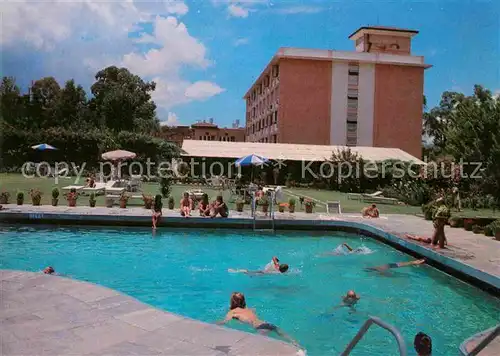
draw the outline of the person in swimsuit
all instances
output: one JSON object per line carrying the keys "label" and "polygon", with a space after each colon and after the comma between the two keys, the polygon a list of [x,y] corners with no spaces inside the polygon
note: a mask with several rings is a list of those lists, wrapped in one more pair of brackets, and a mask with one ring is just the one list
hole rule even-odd
{"label": "person in swimsuit", "polygon": [[225,218],[229,216],[228,215],[229,210],[221,195],[218,195],[215,202],[213,203],[211,211],[211,218],[215,218],[218,215]]}
{"label": "person in swimsuit", "polygon": [[55,274],[55,271],[53,267],[49,266],[47,267],[43,270],[44,275],[45,274]]}
{"label": "person in swimsuit", "polygon": [[186,217],[186,218],[190,216],[193,203],[191,198],[189,197],[189,193],[184,191],[183,198],[180,202],[180,212],[181,216]]}
{"label": "person in swimsuit", "polygon": [[289,341],[295,346],[300,347],[293,339],[283,332],[275,325],[258,319],[255,311],[246,307],[246,301],[243,293],[235,292],[231,294],[230,303],[230,311],[226,315],[225,319],[216,323],[218,325],[222,325],[234,319],[242,323],[245,323],[250,325],[260,333],[265,334],[270,332],[274,332],[281,337]]}
{"label": "person in swimsuit", "polygon": [[372,218],[378,218],[379,216],[379,211],[376,205],[377,204],[373,204],[369,207],[367,207],[363,209],[362,214],[363,217]]}
{"label": "person in swimsuit", "polygon": [[424,243],[430,244],[432,241],[432,239],[428,237],[424,237],[408,234],[406,234],[405,237],[412,240]]}
{"label": "person in swimsuit", "polygon": [[206,193],[204,193],[200,202],[198,206],[198,211],[199,209],[200,216],[207,217],[205,216],[210,216],[210,206],[208,196]]}
{"label": "person in swimsuit", "polygon": [[155,231],[156,229],[157,225],[162,215],[162,205],[161,194],[160,196],[159,194],[155,196],[155,200],[152,209],[152,226]]}
{"label": "person in swimsuit", "polygon": [[389,269],[399,268],[408,266],[419,265],[425,263],[425,259],[422,259],[408,262],[392,263],[380,266],[365,268],[365,271],[377,271],[381,272],[385,271]]}
{"label": "person in swimsuit", "polygon": [[420,333],[417,333],[414,339],[414,344],[415,352],[416,350],[418,356],[430,356],[432,353],[432,342],[431,337],[422,332],[418,332]]}
{"label": "person in swimsuit", "polygon": [[250,275],[274,274],[279,273],[286,273],[290,267],[286,264],[281,264],[279,263],[279,259],[277,257],[273,257],[272,261],[265,266],[263,270],[249,271],[251,270],[243,269],[236,269],[238,270],[229,269],[228,271],[232,273],[242,273]]}
{"label": "person in swimsuit", "polygon": [[357,295],[355,291],[351,290],[346,293],[346,295],[341,297],[342,302],[341,303],[341,304],[333,308],[336,309],[343,307],[348,307],[352,309],[354,309],[354,307],[360,299],[359,295]]}

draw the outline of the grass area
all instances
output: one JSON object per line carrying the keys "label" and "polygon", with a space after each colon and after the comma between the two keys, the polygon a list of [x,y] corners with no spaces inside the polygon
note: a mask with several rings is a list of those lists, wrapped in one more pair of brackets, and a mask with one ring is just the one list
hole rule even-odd
{"label": "grass area", "polygon": [[[57,185],[53,178],[26,178],[19,174],[0,174],[0,192],[7,191],[11,194],[10,202],[15,203],[17,191],[23,191],[25,194],[25,204],[31,204],[31,199],[29,193],[30,189],[38,189],[43,193],[42,200],[42,204],[51,204],[51,192],[54,187],[61,188],[75,183],[74,179],[60,178]],[[326,212],[325,201],[340,201],[343,212],[350,213],[358,213],[368,204],[361,201],[347,199],[347,194],[335,191],[304,188],[293,188],[285,190],[295,196],[309,197],[319,201],[314,209],[315,212]],[[210,200],[214,200],[218,194],[222,194],[225,200],[229,201],[230,194],[227,190],[223,192],[212,188],[184,185],[173,185],[171,195],[175,200],[175,206],[177,207],[184,191],[195,188],[202,188],[209,196]],[[421,214],[421,208],[413,206],[384,204],[377,204],[382,214]],[[480,210],[465,209],[461,212],[452,212],[453,216],[474,217],[489,217],[500,218],[500,211],[494,211],[486,209]],[[143,183],[142,188],[145,194],[155,195],[159,193],[159,183]],[[88,205],[88,196],[80,196],[76,205]],[[104,206],[105,199],[103,195],[96,197],[97,202],[97,206]],[[62,195],[62,190],[59,200],[59,205],[67,205],[66,200]],[[143,204],[140,200],[130,200],[130,205]],[[296,198],[297,202],[296,211],[301,211],[302,209],[299,204],[298,198]],[[286,203],[291,195],[286,194]],[[229,204],[229,208],[234,208],[234,204]]]}

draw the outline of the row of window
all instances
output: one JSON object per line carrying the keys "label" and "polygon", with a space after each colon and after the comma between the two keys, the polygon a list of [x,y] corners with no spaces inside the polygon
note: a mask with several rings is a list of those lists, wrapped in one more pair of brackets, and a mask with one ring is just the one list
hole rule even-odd
{"label": "row of window", "polygon": [[256,141],[256,142],[265,143],[278,143],[278,140],[277,135],[271,135],[273,136],[269,137],[262,138]]}
{"label": "row of window", "polygon": [[[199,138],[199,140],[212,141],[216,141],[216,136],[214,135],[200,135]],[[219,141],[235,142],[235,136],[221,136],[220,138],[219,136]]]}
{"label": "row of window", "polygon": [[250,96],[250,103],[256,100],[258,95],[262,94],[265,88],[269,87],[269,86],[271,82],[271,76],[276,79],[279,75],[279,65],[273,65],[272,69],[270,74],[264,76],[263,80],[261,83],[257,84]]}
{"label": "row of window", "polygon": [[247,111],[247,120],[251,118],[255,118],[256,116],[261,115],[265,112],[266,109],[270,109],[272,110],[278,101],[278,88],[276,88],[271,91],[269,95],[265,96],[256,106],[251,109],[251,111]]}
{"label": "row of window", "polygon": [[348,70],[348,83],[347,106],[347,121],[346,144],[348,146],[357,146],[357,126],[358,104],[358,95],[359,73],[359,65],[356,63],[349,63]]}
{"label": "row of window", "polygon": [[270,114],[253,124],[249,126],[247,126],[247,134],[252,134],[260,131],[277,123],[278,119],[278,111],[274,111],[274,112]]}

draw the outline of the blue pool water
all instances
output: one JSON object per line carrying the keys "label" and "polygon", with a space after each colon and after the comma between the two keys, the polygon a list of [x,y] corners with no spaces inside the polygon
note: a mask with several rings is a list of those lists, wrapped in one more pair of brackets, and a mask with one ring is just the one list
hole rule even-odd
{"label": "blue pool water", "polygon": [[[466,337],[497,324],[500,313],[500,300],[428,266],[411,267],[395,270],[386,276],[364,271],[363,268],[393,262],[409,261],[410,257],[372,239],[345,233],[325,233],[289,232],[272,235],[256,234],[252,232],[219,230],[174,230],[160,229],[154,238],[150,229],[36,228],[9,228],[0,226],[0,268],[37,271],[48,265],[54,266],[59,273],[77,279],[93,282],[118,290],[157,307],[211,323],[221,319],[227,311],[229,295],[235,290],[245,293],[249,307],[255,308],[262,319],[277,324],[303,345],[309,355],[338,354],[343,350],[369,315],[375,315],[399,328],[405,336],[411,356],[414,335],[420,330],[432,336],[435,355],[457,355],[458,346]],[[374,327],[354,351],[352,355],[396,355],[396,345],[388,333]],[[259,269],[268,263],[274,254],[291,266],[290,274],[252,277],[246,275],[227,273],[230,268]],[[340,301],[340,295],[353,288],[361,297],[357,310],[352,312],[345,308],[331,311]],[[322,256],[323,252],[332,251],[344,241],[355,247],[364,246],[364,252],[374,252],[360,255],[338,255]],[[232,322],[227,326],[250,331],[247,327]]]}

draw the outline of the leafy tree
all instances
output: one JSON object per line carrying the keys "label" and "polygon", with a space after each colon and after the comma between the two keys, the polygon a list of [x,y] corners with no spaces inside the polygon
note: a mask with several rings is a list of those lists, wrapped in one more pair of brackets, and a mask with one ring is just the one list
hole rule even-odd
{"label": "leafy tree", "polygon": [[15,78],[11,77],[3,77],[0,86],[0,109],[2,120],[5,120],[6,124],[14,125],[22,118],[23,114],[23,102],[20,90],[20,88],[16,85]]}
{"label": "leafy tree", "polygon": [[57,126],[59,125],[57,115],[57,108],[59,102],[61,91],[60,87],[56,80],[52,77],[46,77],[36,81],[31,88],[31,99],[29,105],[28,111],[31,123],[38,128],[47,128]]}
{"label": "leafy tree", "polygon": [[65,83],[65,87],[60,92],[59,99],[56,108],[56,112],[58,125],[66,128],[83,129],[90,129],[90,126],[96,127],[94,120],[91,119],[87,107],[87,100],[85,91],[81,85],[76,86],[74,80],[70,80]]}

